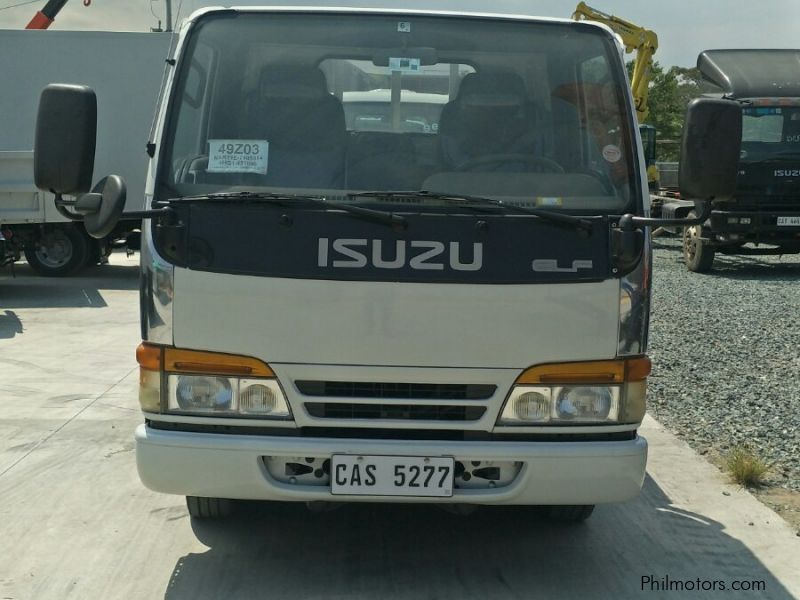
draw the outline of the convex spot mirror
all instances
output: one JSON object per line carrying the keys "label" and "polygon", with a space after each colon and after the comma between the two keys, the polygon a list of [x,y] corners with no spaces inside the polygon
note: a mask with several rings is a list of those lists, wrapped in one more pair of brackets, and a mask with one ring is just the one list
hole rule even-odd
{"label": "convex spot mirror", "polygon": [[34,178],[37,188],[61,195],[76,195],[87,192],[91,188],[94,166],[97,120],[97,104],[95,92],[89,87],[67,84],[49,84],[41,93],[36,125],[34,152]]}
{"label": "convex spot mirror", "polygon": [[76,213],[83,215],[83,220],[86,231],[94,238],[100,239],[109,235],[119,221],[123,212],[126,199],[126,187],[123,179],[116,175],[110,175],[99,182],[90,193],[79,196],[75,202],[74,209]]}
{"label": "convex spot mirror", "polygon": [[735,194],[740,153],[742,129],[742,113],[740,105],[734,101],[721,99],[701,98],[690,102],[687,111],[681,143],[681,156],[679,168],[679,185],[682,198],[693,200],[728,200]]}

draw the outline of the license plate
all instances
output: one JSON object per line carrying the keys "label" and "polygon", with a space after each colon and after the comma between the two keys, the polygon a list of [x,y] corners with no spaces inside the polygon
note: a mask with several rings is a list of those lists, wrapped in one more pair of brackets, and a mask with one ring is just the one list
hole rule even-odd
{"label": "license plate", "polygon": [[777,219],[777,226],[787,226],[800,227],[800,216],[778,216]]}
{"label": "license plate", "polygon": [[453,493],[454,467],[454,458],[449,457],[383,456],[349,455],[333,455],[331,465],[331,493],[337,495],[413,496],[434,497],[450,497]]}

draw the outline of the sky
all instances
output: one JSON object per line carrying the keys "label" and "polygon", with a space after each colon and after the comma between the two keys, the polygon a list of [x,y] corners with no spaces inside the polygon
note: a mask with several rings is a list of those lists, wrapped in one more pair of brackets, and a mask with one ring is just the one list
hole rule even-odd
{"label": "sky", "polygon": [[[655,58],[663,66],[694,66],[699,51],[714,48],[800,48],[800,13],[797,9],[797,0],[621,0],[588,0],[591,6],[653,30],[659,35],[660,46]],[[83,0],[70,0],[50,28],[56,29],[146,31],[157,25],[158,18],[164,19],[165,0],[92,0],[90,7],[84,7]],[[234,5],[255,4],[276,4],[334,6],[379,6],[525,14],[554,17],[569,17],[578,0],[332,0],[297,0],[252,2],[239,0]],[[0,29],[21,29],[38,10],[46,4],[46,0],[37,0],[29,4],[2,10],[6,6],[20,3],[25,0],[0,0]],[[200,6],[225,4],[224,0],[217,2],[205,2],[201,0],[173,0],[173,13],[181,6],[181,19]]]}

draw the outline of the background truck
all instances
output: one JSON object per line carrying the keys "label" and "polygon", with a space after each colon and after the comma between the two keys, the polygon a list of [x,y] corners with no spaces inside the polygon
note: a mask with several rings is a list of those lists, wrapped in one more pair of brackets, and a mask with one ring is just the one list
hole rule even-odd
{"label": "background truck", "polygon": [[37,190],[33,181],[33,146],[37,104],[40,93],[47,83],[79,81],[92,85],[99,98],[96,162],[108,171],[125,173],[128,190],[128,205],[133,210],[144,205],[144,187],[148,158],[145,148],[169,47],[170,34],[68,31],[0,30],[0,75],[5,83],[0,98],[0,225],[9,257],[20,258],[23,253],[33,269],[44,275],[66,275],[103,259],[114,245],[125,244],[131,233],[140,228],[140,220],[122,220],[109,235],[99,240],[90,239],[81,223],[72,222],[57,211],[50,193]]}
{"label": "background truck", "polygon": [[[703,272],[711,270],[716,253],[748,255],[789,254],[800,253],[800,50],[709,50],[699,54],[697,66],[704,78],[721,88],[722,97],[735,100],[742,106],[742,136],[737,188],[734,197],[715,203],[713,210],[703,224],[688,227],[683,230],[683,253],[686,266],[690,271]],[[662,214],[666,217],[692,215],[693,204],[685,200],[663,197]]]}

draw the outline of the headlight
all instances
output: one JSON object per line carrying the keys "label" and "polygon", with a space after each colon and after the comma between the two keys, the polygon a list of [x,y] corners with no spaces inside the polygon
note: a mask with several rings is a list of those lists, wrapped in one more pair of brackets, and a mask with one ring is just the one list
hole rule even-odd
{"label": "headlight", "polygon": [[517,420],[527,422],[546,422],[550,420],[551,412],[551,392],[550,388],[530,388],[526,387],[519,390],[520,393],[515,396],[510,404],[510,420]]}
{"label": "headlight", "polygon": [[239,413],[249,415],[261,415],[273,418],[287,418],[291,416],[291,412],[280,387],[275,380],[242,379],[239,383]]}
{"label": "headlight", "polygon": [[144,342],[137,348],[136,357],[140,367],[140,404],[143,411],[149,413],[171,412],[178,414],[226,417],[256,417],[264,419],[292,420],[291,410],[275,373],[268,364],[256,358],[216,352],[175,348],[151,344]]}
{"label": "headlight", "polygon": [[172,412],[224,416],[258,416],[283,419],[291,417],[291,412],[282,390],[275,379],[241,379],[232,377],[205,375],[168,374],[168,409]]}
{"label": "headlight", "polygon": [[169,408],[173,410],[206,413],[235,411],[235,388],[237,384],[236,380],[231,378],[214,376],[180,375],[169,375]]}
{"label": "headlight", "polygon": [[498,421],[499,425],[514,425],[608,423],[618,422],[621,390],[621,386],[578,386],[517,386],[512,389]]}
{"label": "headlight", "polygon": [[497,422],[498,426],[612,424],[639,425],[644,417],[646,405],[646,380],[651,368],[650,359],[644,355],[619,359],[540,364],[526,369],[516,380],[506,400]]}
{"label": "headlight", "polygon": [[267,414],[274,410],[276,403],[275,395],[271,389],[265,385],[257,383],[250,383],[252,384],[240,388],[240,408],[242,412],[260,414]]}
{"label": "headlight", "polygon": [[618,411],[619,387],[581,386],[574,387],[566,387],[558,389],[555,405],[555,413],[558,419],[567,421],[596,422],[617,421]]}

